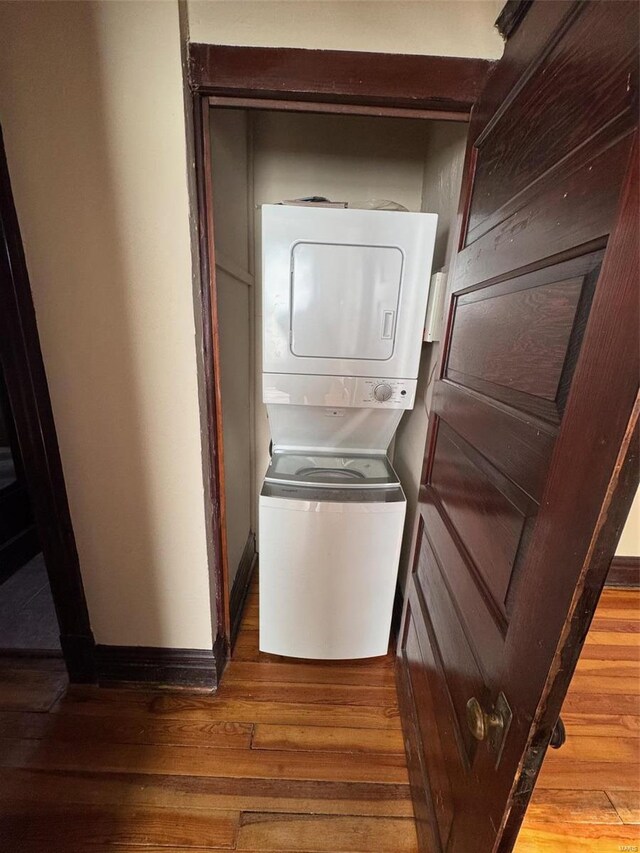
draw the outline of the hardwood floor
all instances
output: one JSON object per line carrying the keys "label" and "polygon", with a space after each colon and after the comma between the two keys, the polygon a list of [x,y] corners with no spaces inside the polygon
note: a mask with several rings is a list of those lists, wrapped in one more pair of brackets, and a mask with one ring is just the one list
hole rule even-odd
{"label": "hardwood floor", "polygon": [[564,704],[562,715],[568,738],[561,749],[547,752],[529,810],[515,849],[515,853],[611,853],[640,850],[640,590],[605,589]]}
{"label": "hardwood floor", "polygon": [[[394,851],[417,850],[394,683],[392,657],[354,664],[302,663],[262,655],[257,650],[257,589],[251,589],[234,659],[217,696],[188,692],[67,688],[59,661],[4,661],[0,669],[0,850],[15,853],[79,853],[112,850],[151,853],[223,849],[250,851]],[[563,749],[548,755],[516,852],[617,851],[638,844],[640,712],[638,708],[639,592],[606,591],[564,709],[569,740]]]}

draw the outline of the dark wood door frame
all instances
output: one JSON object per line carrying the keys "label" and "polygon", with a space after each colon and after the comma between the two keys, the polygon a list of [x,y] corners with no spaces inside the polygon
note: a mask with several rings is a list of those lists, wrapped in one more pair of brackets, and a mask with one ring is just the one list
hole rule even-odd
{"label": "dark wood door frame", "polygon": [[58,619],[62,649],[71,682],[94,681],[94,644],[83,587],[46,376],[41,351],[27,267],[11,187],[2,134],[0,129],[0,225],[3,249],[0,254],[0,356],[37,527]]}
{"label": "dark wood door frame", "polygon": [[232,630],[225,533],[224,472],[219,366],[216,359],[218,334],[216,300],[214,227],[211,197],[212,186],[208,122],[210,107],[217,107],[448,120],[468,122],[472,108],[495,63],[484,59],[277,48],[240,47],[193,43],[189,45],[189,83],[192,90],[200,264],[201,333],[206,407],[206,427],[211,458],[208,501],[213,509],[209,521],[215,545],[215,563],[210,573],[215,587],[217,636],[213,647],[219,675],[229,653]]}
{"label": "dark wood door frame", "polygon": [[192,43],[189,48],[189,74],[192,91],[196,94],[212,96],[213,104],[251,108],[405,116],[466,121],[494,63],[485,59],[306,49],[247,47]]}

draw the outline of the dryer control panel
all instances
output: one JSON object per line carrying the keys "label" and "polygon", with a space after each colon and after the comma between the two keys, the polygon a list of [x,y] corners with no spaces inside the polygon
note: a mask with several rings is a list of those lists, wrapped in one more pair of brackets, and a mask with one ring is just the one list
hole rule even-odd
{"label": "dryer control panel", "polygon": [[415,390],[415,381],[408,381],[382,378],[380,379],[369,379],[359,380],[361,397],[361,402],[365,404],[390,404],[404,408],[405,398],[410,397],[413,402],[413,397]]}
{"label": "dryer control panel", "polygon": [[295,405],[345,408],[410,409],[414,406],[417,379],[398,379],[383,377],[353,377],[263,373],[263,401],[267,404]]}

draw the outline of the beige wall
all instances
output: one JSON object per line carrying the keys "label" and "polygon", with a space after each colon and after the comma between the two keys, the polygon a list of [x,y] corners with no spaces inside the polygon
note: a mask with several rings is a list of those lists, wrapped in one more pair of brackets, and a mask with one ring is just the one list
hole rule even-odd
{"label": "beige wall", "polygon": [[616,555],[623,556],[640,556],[640,490],[637,492],[616,550]]}
{"label": "beige wall", "polygon": [[[0,2],[0,113],[31,278],[38,322],[93,631],[99,643],[206,648],[212,641],[198,395],[182,83],[177,2]],[[501,2],[338,2],[213,2],[187,4],[193,41],[486,56],[499,56],[503,46],[492,26]],[[374,134],[364,139],[363,151],[352,150],[349,183],[338,172],[321,190],[337,195],[399,194],[378,181],[396,167],[376,146],[379,123]],[[281,139],[267,121],[261,128],[266,145],[261,182],[265,201],[306,191],[314,176],[300,151],[285,150],[291,169],[276,164]],[[408,174],[398,167],[400,200]],[[348,144],[335,134],[328,147]],[[255,475],[263,475],[265,448]]]}
{"label": "beige wall", "polygon": [[102,2],[94,3],[0,2],[0,115],[31,281],[39,329],[92,626],[98,643],[203,648],[212,647],[205,529],[191,273],[184,120],[177,3]]}
{"label": "beige wall", "polygon": [[191,40],[197,42],[385,52],[497,58],[502,54],[503,41],[493,26],[505,0],[421,0],[417,2],[385,2],[381,0],[332,0],[328,2],[253,0],[188,0]]}

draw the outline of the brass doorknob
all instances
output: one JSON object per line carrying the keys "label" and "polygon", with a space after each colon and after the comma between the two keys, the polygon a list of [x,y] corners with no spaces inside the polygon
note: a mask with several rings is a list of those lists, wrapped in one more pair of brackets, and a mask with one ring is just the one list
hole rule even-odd
{"label": "brass doorknob", "polygon": [[475,739],[482,741],[486,739],[491,729],[503,729],[505,722],[501,714],[496,712],[488,713],[485,712],[476,698],[473,697],[467,701],[466,710],[466,716],[469,729]]}

